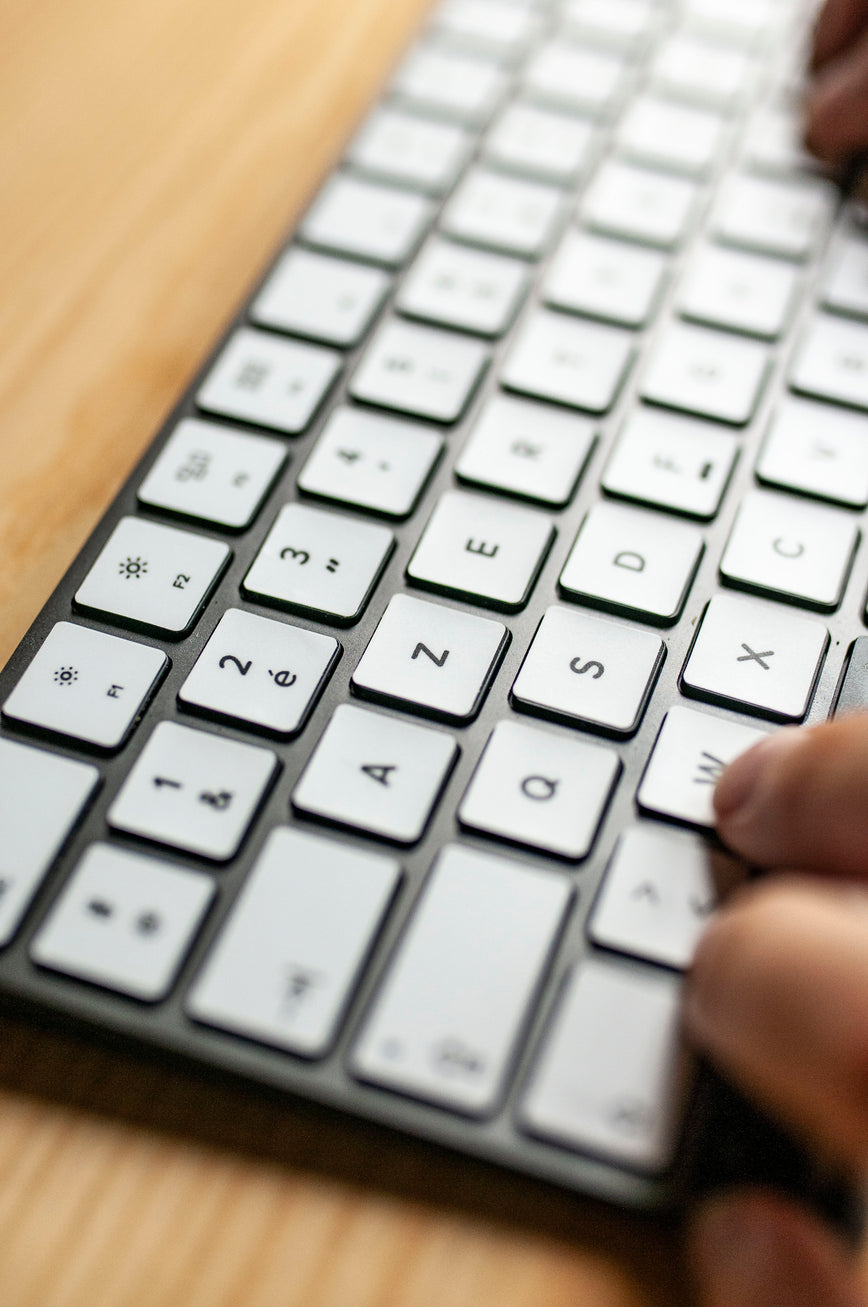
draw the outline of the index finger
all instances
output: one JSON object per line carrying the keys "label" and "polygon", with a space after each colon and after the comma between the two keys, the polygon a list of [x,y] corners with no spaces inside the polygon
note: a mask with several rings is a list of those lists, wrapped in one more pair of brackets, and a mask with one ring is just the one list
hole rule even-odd
{"label": "index finger", "polygon": [[868,0],[826,0],[815,27],[811,56],[811,67],[816,69],[846,51],[868,25]]}

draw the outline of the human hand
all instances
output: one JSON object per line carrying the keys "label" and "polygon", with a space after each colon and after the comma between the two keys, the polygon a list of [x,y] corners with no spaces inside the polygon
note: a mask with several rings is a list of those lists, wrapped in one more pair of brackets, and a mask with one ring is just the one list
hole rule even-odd
{"label": "human hand", "polygon": [[806,139],[809,146],[821,159],[833,164],[841,164],[868,147],[868,0],[826,0],[815,29],[811,59],[812,81],[806,103]]}
{"label": "human hand", "polygon": [[[789,1125],[820,1154],[863,1176],[868,1168],[868,715],[859,715],[807,729],[779,731],[740,757],[725,772],[714,795],[719,831],[726,843],[750,862],[782,872],[742,891],[714,917],[699,946],[686,989],[685,1018],[689,1037],[756,1100]],[[864,1303],[852,1258],[829,1230],[790,1200],[767,1193],[746,1191],[713,1199],[698,1215],[693,1228],[693,1256],[703,1307],[854,1307]]]}

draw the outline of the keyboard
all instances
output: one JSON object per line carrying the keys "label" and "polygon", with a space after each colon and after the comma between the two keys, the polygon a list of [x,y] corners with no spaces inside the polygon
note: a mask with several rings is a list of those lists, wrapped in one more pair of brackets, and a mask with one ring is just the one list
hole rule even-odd
{"label": "keyboard", "polygon": [[0,675],[0,998],[4,1006],[348,1113],[546,1181],[627,1205],[652,1208],[762,1164],[807,1191],[814,1167],[693,1058],[679,1037],[680,980],[716,903],[749,873],[713,839],[711,793],[725,763],[775,727],[862,707],[868,557],[862,537],[868,489],[868,241],[859,209],[798,146],[798,92],[811,7],[787,0],[442,0],[291,237]]}

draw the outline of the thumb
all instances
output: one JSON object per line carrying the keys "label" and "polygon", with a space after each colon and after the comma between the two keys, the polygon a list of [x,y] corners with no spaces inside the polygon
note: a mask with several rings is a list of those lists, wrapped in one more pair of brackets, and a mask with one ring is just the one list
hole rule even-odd
{"label": "thumb", "polygon": [[700,1208],[687,1239],[700,1307],[866,1307],[852,1258],[829,1230],[792,1202],[761,1190],[743,1190],[717,1197]]}

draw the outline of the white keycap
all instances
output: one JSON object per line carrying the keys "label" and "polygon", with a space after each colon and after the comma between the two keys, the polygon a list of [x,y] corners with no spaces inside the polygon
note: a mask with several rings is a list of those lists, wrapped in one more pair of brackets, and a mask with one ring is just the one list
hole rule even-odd
{"label": "white keycap", "polygon": [[225,612],[177,695],[181,703],[288,737],[298,733],[331,673],[341,650],[335,638],[232,608]]}
{"label": "white keycap", "polygon": [[517,611],[525,604],[554,537],[554,528],[548,518],[532,509],[462,492],[449,491],[442,495],[407,567],[407,576],[417,584],[464,598],[471,597],[485,605],[506,611]]}
{"label": "white keycap", "polygon": [[675,33],[667,38],[659,47],[652,61],[650,78],[652,87],[670,97],[725,111],[732,111],[742,103],[754,84],[757,74],[757,63],[745,52],[735,49],[722,49],[718,44],[687,34]]}
{"label": "white keycap", "polygon": [[399,100],[420,109],[472,125],[480,125],[487,121],[502,98],[507,84],[506,77],[496,63],[436,46],[420,44],[413,48],[399,68],[391,85],[392,94]]}
{"label": "white keycap", "polygon": [[13,936],[33,896],[64,844],[99,782],[99,772],[94,766],[0,738],[0,829],[3,833],[0,849],[0,946],[5,946]]}
{"label": "white keycap", "polygon": [[712,796],[717,780],[727,765],[767,734],[763,730],[682,707],[673,707],[668,712],[656,741],[637,794],[637,801],[641,808],[661,816],[708,828],[715,824]]}
{"label": "white keycap", "polygon": [[323,249],[368,259],[389,267],[396,267],[403,263],[417,247],[433,215],[432,202],[419,195],[385,187],[356,177],[340,173],[329,179],[301,224],[300,233],[304,240]]}
{"label": "white keycap", "polygon": [[728,893],[745,878],[745,866],[693,833],[676,831],[650,824],[641,824],[626,829],[615,849],[589,923],[589,936],[597,945],[679,970],[690,966],[696,946],[711,914]]}
{"label": "white keycap", "polygon": [[353,1071],[362,1078],[470,1115],[483,1116],[493,1109],[503,1093],[512,1055],[571,895],[568,878],[455,846],[448,846],[438,859],[363,1030],[352,1060]]}
{"label": "white keycap", "polygon": [[415,188],[439,196],[452,187],[468,155],[471,139],[460,126],[426,120],[385,105],[375,109],[350,147],[348,158],[353,167],[375,179]]}
{"label": "white keycap", "polygon": [[152,630],[181,636],[191,629],[215,584],[231,557],[231,550],[222,542],[134,517],[125,517],[119,521],[75,595],[75,602],[84,608],[118,617]]}
{"label": "white keycap", "polygon": [[496,489],[554,507],[563,507],[570,501],[595,443],[593,424],[587,419],[551,408],[504,396],[494,396],[483,409],[455,466],[456,475],[461,480]]}
{"label": "white keycap", "polygon": [[772,105],[760,108],[749,119],[743,138],[743,159],[749,170],[773,176],[783,177],[820,171],[821,164],[804,146],[801,115],[788,107]]}
{"label": "white keycap", "polygon": [[745,425],[753,415],[768,373],[770,360],[767,348],[761,344],[697,327],[671,323],[659,337],[649,360],[641,387],[642,398],[649,402],[738,426]]}
{"label": "white keycap", "polygon": [[559,184],[575,184],[586,174],[596,152],[597,131],[590,123],[526,103],[519,102],[509,105],[494,124],[483,145],[483,152],[486,159],[500,168]]}
{"label": "white keycap", "polygon": [[790,384],[795,391],[862,409],[868,409],[868,325],[819,314],[809,323],[791,367]]}
{"label": "white keycap", "polygon": [[687,1084],[687,1063],[680,1039],[681,1014],[679,989],[674,979],[649,970],[638,974],[590,960],[571,973],[537,1063],[520,1113],[524,1127],[532,1133],[584,1152],[603,1155],[621,1165],[651,1172],[663,1170],[672,1160]]}
{"label": "white keycap", "polygon": [[282,256],[251,307],[250,313],[254,323],[343,347],[358,343],[381,305],[390,285],[389,277],[381,270],[351,263],[301,248],[292,248]]}
{"label": "white keycap", "polygon": [[621,120],[615,136],[616,148],[621,155],[639,163],[696,178],[706,177],[716,165],[725,137],[725,120],[715,112],[674,103],[649,94],[636,97]]}
{"label": "white keycap", "polygon": [[512,698],[522,709],[571,722],[577,722],[625,736],[636,732],[665,655],[665,646],[656,634],[555,605],[546,611],[512,688]]}
{"label": "white keycap", "polygon": [[540,25],[540,17],[529,8],[500,0],[444,0],[433,12],[432,25],[435,32],[450,45],[509,61],[520,58],[526,47],[536,36]]}
{"label": "white keycap", "polygon": [[165,720],[157,725],[108,812],[109,826],[218,861],[226,861],[236,853],[279,764],[271,750],[185,727]]}
{"label": "white keycap", "polygon": [[396,861],[284,827],[273,830],[186,1001],[187,1011],[196,1019],[310,1058],[322,1056],[333,1042],[356,981],[398,882],[400,869]]}
{"label": "white keycap", "polygon": [[87,850],[31,946],[31,956],[38,964],[146,1001],[156,1001],[167,995],[213,897],[215,888],[210,876],[103,844],[94,844]]}
{"label": "white keycap", "polygon": [[836,194],[831,184],[820,180],[781,180],[748,176],[734,176],[724,182],[711,217],[711,231],[725,243],[798,261],[807,259],[825,237],[834,213]]}
{"label": "white keycap", "polygon": [[462,824],[473,830],[575,862],[588,856],[622,767],[616,751],[575,738],[510,721],[502,721],[493,730],[457,813]]}
{"label": "white keycap", "polygon": [[170,662],[162,650],[63,621],[55,624],[2,708],[5,716],[107,749],[117,748],[124,740]]}
{"label": "white keycap", "polygon": [[589,512],[569,555],[559,580],[560,588],[571,597],[661,625],[669,625],[677,619],[683,607],[703,551],[703,538],[697,527],[659,515],[611,503],[599,503]]}
{"label": "white keycap", "polygon": [[549,267],[543,288],[544,301],[554,307],[632,328],[644,327],[656,308],[666,271],[666,260],[662,254],[583,232],[569,231]]}
{"label": "white keycap", "polygon": [[394,538],[390,530],[378,524],[353,519],[298,503],[291,503],[282,508],[243,582],[244,591],[248,595],[301,612],[324,616],[341,624],[351,624],[361,615],[393,549]]}
{"label": "white keycap", "polygon": [[610,48],[630,54],[639,54],[655,34],[659,19],[659,13],[654,4],[644,0],[618,0],[617,5],[605,0],[568,0],[563,9],[563,22],[569,36],[603,48]]}
{"label": "white keycap", "polygon": [[686,235],[691,225],[697,197],[697,189],[694,183],[685,179],[661,175],[633,165],[611,160],[603,164],[585,193],[581,206],[581,215],[588,225],[600,231],[666,249],[674,248]]}
{"label": "white keycap", "polygon": [[532,55],[525,69],[523,80],[524,87],[529,96],[543,103],[572,111],[604,118],[613,115],[622,101],[628,85],[627,69],[622,59],[613,54],[581,48],[564,41],[550,41]]}
{"label": "white keycap", "polygon": [[501,251],[535,259],[544,252],[552,237],[560,215],[562,198],[558,190],[540,183],[500,175],[478,167],[469,173],[460,184],[442,214],[441,225],[446,232],[462,240]]}
{"label": "white keycap", "polygon": [[459,748],[452,736],[429,727],[385,716],[345,703],[336,709],[293,793],[292,802],[296,810],[402,844],[411,845],[420,838],[457,757]]}
{"label": "white keycap", "polygon": [[487,336],[498,336],[509,326],[527,289],[527,267],[522,263],[499,255],[468,249],[444,240],[435,240],[423,250],[402,285],[397,301],[398,309],[409,316]]}
{"label": "white keycap", "polygon": [[684,317],[709,325],[738,331],[772,341],[782,335],[791,321],[798,281],[796,272],[789,265],[737,251],[708,246],[699,248],[693,253],[677,296],[677,308]]}
{"label": "white keycap", "polygon": [[138,498],[140,503],[232,529],[242,529],[250,524],[286,459],[285,446],[271,438],[253,435],[196,419],[185,419],[178,425],[139,489]]}
{"label": "white keycap", "polygon": [[442,450],[442,442],[428,427],[353,408],[339,408],[331,414],[311,454],[298,476],[297,484],[305,492],[342,503],[359,506],[395,518],[406,517],[413,509]]}
{"label": "white keycap", "polygon": [[468,722],[477,714],[510,639],[504,624],[398,593],[391,600],[353,674],[351,685],[358,694],[456,723]]}
{"label": "white keycap", "polygon": [[699,31],[708,39],[740,45],[750,49],[780,34],[782,26],[788,17],[788,6],[776,0],[685,0],[683,6],[685,23]]}
{"label": "white keycap", "polygon": [[853,507],[865,507],[868,503],[868,443],[865,438],[864,418],[857,414],[802,400],[788,400],[783,403],[773,419],[757,465],[757,476],[761,481]]}
{"label": "white keycap", "polygon": [[774,597],[781,597],[831,612],[840,602],[860,534],[852,518],[835,509],[803,502],[796,498],[752,490],[742,501],[720,565],[721,575],[733,584],[753,588]]}
{"label": "white keycap", "polygon": [[681,677],[685,692],[781,721],[801,721],[806,715],[829,642],[829,632],[822,622],[785,609],[722,593],[711,600]]}
{"label": "white keycap", "polygon": [[738,447],[731,435],[710,424],[640,407],[629,415],[602,476],[601,484],[610,494],[638,502],[669,509],[703,520],[710,520],[717,512],[737,457]]}
{"label": "white keycap", "polygon": [[332,351],[304,343],[289,341],[243,327],[232,336],[197,394],[197,404],[207,411],[291,434],[298,434],[306,428],[342,368],[340,356]]}
{"label": "white keycap", "polygon": [[626,376],[634,355],[633,339],[627,334],[606,325],[585,323],[539,309],[525,319],[508,353],[501,372],[501,382],[506,388],[536,397],[548,399],[595,414],[604,414],[613,405]]}
{"label": "white keycap", "polygon": [[832,250],[823,279],[822,300],[825,307],[844,314],[862,319],[868,319],[868,241],[863,234],[847,233],[836,242]]}
{"label": "white keycap", "polygon": [[482,344],[451,334],[392,319],[380,328],[367,348],[350,384],[350,392],[357,399],[410,414],[448,423],[456,421],[463,411],[488,361],[487,351]]}

